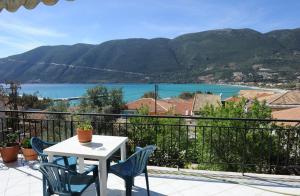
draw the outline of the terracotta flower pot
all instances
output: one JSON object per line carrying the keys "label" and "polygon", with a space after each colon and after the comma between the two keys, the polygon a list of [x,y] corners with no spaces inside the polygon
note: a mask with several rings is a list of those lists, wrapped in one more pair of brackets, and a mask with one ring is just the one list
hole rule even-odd
{"label": "terracotta flower pot", "polygon": [[93,130],[85,130],[77,129],[77,133],[78,139],[80,143],[84,143],[91,142],[92,140],[92,138]]}
{"label": "terracotta flower pot", "polygon": [[29,148],[23,148],[22,146],[21,150],[22,148],[22,152],[26,161],[30,161],[37,160],[38,156],[37,154],[33,149]]}
{"label": "terracotta flower pot", "polygon": [[5,163],[16,161],[18,157],[17,157],[19,150],[19,145],[14,145],[16,146],[6,147],[2,147],[1,154],[3,162],[7,162]]}

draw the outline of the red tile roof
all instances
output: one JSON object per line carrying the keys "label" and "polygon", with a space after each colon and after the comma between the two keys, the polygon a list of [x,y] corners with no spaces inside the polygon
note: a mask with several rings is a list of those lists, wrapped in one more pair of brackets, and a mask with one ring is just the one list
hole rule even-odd
{"label": "red tile roof", "polygon": [[191,99],[186,100],[177,98],[173,98],[171,99],[164,99],[163,101],[168,103],[171,104],[172,104],[173,114],[182,115],[192,115],[193,101],[195,100]]}
{"label": "red tile roof", "polygon": [[[126,104],[126,107],[130,110],[137,110],[141,108],[142,107],[148,107],[149,109],[150,114],[154,114],[155,112],[155,100],[152,98],[143,98],[136,100],[132,102]],[[157,113],[160,114],[166,114],[170,109],[172,105],[171,104],[161,103],[158,99],[157,102]]]}
{"label": "red tile roof", "polygon": [[272,99],[267,100],[267,102],[271,105],[300,105],[300,91],[287,91],[287,92],[279,94],[277,95],[279,96],[273,96]]}
{"label": "red tile roof", "polygon": [[[288,109],[277,111],[272,112],[272,118],[277,119],[295,120],[300,120],[300,107],[298,107],[294,108]],[[286,122],[282,124],[286,125],[295,126],[299,124],[300,123],[294,122]]]}
{"label": "red tile roof", "polygon": [[243,99],[240,97],[232,96],[234,97],[230,97],[224,100],[226,102],[236,102],[237,103],[241,101]]}
{"label": "red tile roof", "polygon": [[[186,100],[175,98],[171,98],[173,99],[163,99],[157,100],[157,114],[167,114],[186,115],[191,115],[192,108],[193,104],[193,99]],[[136,110],[144,106],[148,107],[149,109],[150,114],[154,114],[155,112],[155,100],[152,98],[142,98],[135,101],[126,104],[127,108],[130,110]]]}
{"label": "red tile roof", "polygon": [[263,99],[270,96],[275,94],[275,92],[271,91],[255,90],[240,90],[239,95],[241,97],[243,97],[247,99]]}
{"label": "red tile roof", "polygon": [[210,105],[217,107],[221,105],[221,97],[219,95],[209,94],[196,94],[194,98],[193,106],[193,110],[194,112],[198,112],[202,110],[205,106]]}

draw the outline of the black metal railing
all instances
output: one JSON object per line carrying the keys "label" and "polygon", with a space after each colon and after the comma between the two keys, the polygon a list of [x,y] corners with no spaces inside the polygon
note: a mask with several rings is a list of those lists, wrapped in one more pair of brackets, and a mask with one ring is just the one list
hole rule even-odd
{"label": "black metal railing", "polygon": [[130,154],[136,146],[144,146],[148,144],[155,144],[158,148],[151,160],[151,163],[159,166],[184,167],[192,167],[202,169],[248,172],[283,174],[299,174],[299,148],[300,120],[247,119],[231,118],[210,118],[190,116],[155,116],[135,115],[80,113],[76,114],[65,112],[34,112],[12,111],[0,111],[0,139],[4,141],[9,128],[18,132],[20,141],[25,137],[37,136],[48,141],[61,141],[70,137],[76,134],[76,124],[87,119],[92,122],[94,129],[94,134],[121,136],[125,136],[129,137],[128,148]]}

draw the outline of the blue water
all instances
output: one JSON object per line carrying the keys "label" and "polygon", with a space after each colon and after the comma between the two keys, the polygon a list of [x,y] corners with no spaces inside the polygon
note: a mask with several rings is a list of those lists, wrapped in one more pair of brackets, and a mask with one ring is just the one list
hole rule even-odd
{"label": "blue water", "polygon": [[[222,99],[224,99],[237,94],[241,89],[249,89],[245,87],[226,85],[202,84],[158,84],[158,90],[160,98],[165,98],[178,96],[182,92],[191,92],[200,91],[205,92],[209,91],[215,94],[222,94]],[[28,93],[32,94],[36,92],[39,97],[58,98],[78,97],[84,95],[87,89],[95,86],[98,84],[22,84],[21,87],[21,93]],[[150,91],[154,91],[154,84],[102,84],[110,89],[117,88],[122,88],[124,96],[124,101],[128,102],[135,100],[139,98],[146,92]]]}

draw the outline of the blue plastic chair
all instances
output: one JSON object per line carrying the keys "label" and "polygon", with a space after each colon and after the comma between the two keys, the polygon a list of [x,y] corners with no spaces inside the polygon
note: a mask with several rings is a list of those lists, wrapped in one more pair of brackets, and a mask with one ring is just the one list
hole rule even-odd
{"label": "blue plastic chair", "polygon": [[[37,153],[38,155],[41,159],[42,163],[47,163],[48,161],[48,155],[43,152],[44,149],[56,144],[57,143],[54,143],[46,142],[36,137],[32,137],[30,142],[32,147]],[[54,162],[63,166],[67,166],[71,168],[76,169],[77,159],[76,157],[65,157],[58,156],[54,157]]]}
{"label": "blue plastic chair", "polygon": [[109,172],[114,174],[118,176],[123,179],[124,179],[126,187],[126,196],[131,196],[132,188],[134,184],[134,177],[135,177],[143,173],[145,173],[146,184],[147,188],[147,192],[148,196],[150,196],[149,185],[148,174],[147,169],[147,165],[150,155],[155,151],[156,147],[152,145],[142,148],[138,147],[135,153],[129,157],[126,161],[110,166],[109,171]]}
{"label": "blue plastic chair", "polygon": [[[36,137],[32,137],[31,139],[31,143],[32,147],[37,153],[41,159],[41,162],[44,163],[48,163],[48,155],[43,152],[44,149],[51,146],[55,144],[55,143],[46,142]],[[54,159],[53,163],[63,166],[65,166],[74,171],[76,171],[77,159],[76,157],[67,157],[55,156]],[[86,172],[93,172],[94,177],[95,176],[98,176],[98,167],[93,165],[86,168],[85,169]],[[43,191],[45,194],[47,185],[46,183],[46,180],[43,176],[42,182],[43,180]]]}
{"label": "blue plastic chair", "polygon": [[51,163],[41,163],[39,170],[43,175],[43,176],[47,181],[48,187],[47,185],[46,192],[43,194],[48,196],[54,194],[56,194],[66,196],[73,196],[82,195],[83,192],[93,183],[95,183],[97,195],[100,196],[100,187],[99,180],[98,176],[92,175],[88,175],[88,171],[82,174],[78,173],[75,171],[67,167]]}

